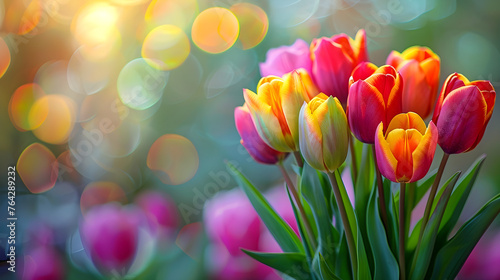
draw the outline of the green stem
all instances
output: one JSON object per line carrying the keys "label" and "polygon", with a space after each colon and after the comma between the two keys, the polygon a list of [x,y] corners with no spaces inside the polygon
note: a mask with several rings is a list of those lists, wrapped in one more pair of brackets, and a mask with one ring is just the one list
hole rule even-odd
{"label": "green stem", "polygon": [[425,209],[424,215],[422,219],[420,231],[418,244],[420,244],[425,228],[430,216],[430,214],[435,196],[441,179],[447,162],[450,154],[444,153],[435,179],[433,183]]}
{"label": "green stem", "polygon": [[352,268],[354,277],[357,274],[357,258],[356,251],[353,234],[348,220],[347,213],[345,208],[337,181],[335,177],[334,173],[327,172],[329,179],[333,189],[335,198],[337,203],[343,225],[346,235]]}
{"label": "green stem", "polygon": [[379,196],[379,204],[380,212],[383,224],[386,231],[386,232],[390,232],[388,230],[389,223],[388,222],[388,218],[384,193],[382,177],[377,163],[376,150],[375,145],[372,145],[372,147],[374,162],[376,173],[377,185]]}
{"label": "green stem", "polygon": [[406,237],[405,230],[405,195],[406,183],[402,182],[400,185],[399,209],[399,219],[400,217],[399,226],[399,253],[400,275],[400,279],[403,280],[405,279],[405,241]]}
{"label": "green stem", "polygon": [[292,181],[285,169],[282,162],[280,161],[277,165],[279,168],[285,180],[287,186],[290,191],[291,192],[296,204],[302,219],[308,236],[312,246],[316,248],[316,242],[315,237],[308,219],[307,218],[306,214],[299,196],[297,190],[296,190]]}
{"label": "green stem", "polygon": [[293,151],[293,154],[297,163],[297,165],[301,168],[302,168],[304,164],[302,158],[302,157],[299,151],[295,151],[294,153]]}
{"label": "green stem", "polygon": [[356,182],[358,174],[357,161],[356,157],[355,148],[352,135],[349,138],[349,142],[351,153],[352,169],[353,181],[353,185],[356,185]]}

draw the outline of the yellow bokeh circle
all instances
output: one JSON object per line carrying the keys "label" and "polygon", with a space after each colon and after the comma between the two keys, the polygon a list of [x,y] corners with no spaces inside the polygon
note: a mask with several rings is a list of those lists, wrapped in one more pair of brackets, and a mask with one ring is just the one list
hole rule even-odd
{"label": "yellow bokeh circle", "polygon": [[187,58],[190,52],[190,43],[188,38],[184,31],[178,27],[173,25],[163,25],[153,29],[145,38],[142,47],[142,56],[154,68],[165,71],[174,69],[180,66]]}
{"label": "yellow bokeh circle", "polygon": [[220,53],[229,49],[237,40],[239,33],[239,23],[237,18],[230,10],[219,7],[214,7],[205,10],[197,16],[193,23],[191,34],[193,42],[201,49],[209,53]]}
{"label": "yellow bokeh circle", "polygon": [[230,9],[238,19],[240,27],[240,33],[238,39],[241,44],[241,47],[246,50],[254,47],[258,45],[265,37],[267,33],[269,27],[269,23],[267,15],[263,9],[258,6],[248,3],[238,3],[231,6]]}

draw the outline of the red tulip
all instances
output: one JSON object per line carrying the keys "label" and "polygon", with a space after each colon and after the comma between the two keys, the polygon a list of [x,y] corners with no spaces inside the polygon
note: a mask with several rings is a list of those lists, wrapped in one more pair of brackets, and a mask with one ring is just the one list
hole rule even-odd
{"label": "red tulip", "polygon": [[376,129],[381,121],[386,125],[391,121],[393,117],[402,112],[402,97],[403,81],[399,73],[391,66],[385,65],[378,68],[374,64],[365,62],[355,68],[349,81],[350,86],[347,107],[347,116],[352,133],[362,142],[370,144],[374,143]]}
{"label": "red tulip", "polygon": [[330,38],[325,37],[313,40],[311,46],[312,72],[313,80],[321,91],[327,95],[337,97],[343,105],[347,102],[349,78],[354,68],[360,63],[364,61],[368,61],[368,55],[366,45],[366,35],[364,30],[359,30],[354,40],[345,34],[336,35]]}
{"label": "red tulip", "polygon": [[427,47],[423,47],[413,46],[400,53],[396,51],[392,51],[388,57],[386,63],[394,67],[400,74],[403,78],[404,82],[402,104],[403,112],[415,112],[425,119],[431,114],[435,101],[439,84],[440,58]]}
{"label": "red tulip", "polygon": [[496,94],[492,84],[488,81],[475,81],[471,82],[461,74],[455,73],[449,76],[445,82],[442,89],[434,112],[433,121],[437,126],[439,134],[439,138],[438,142],[445,153],[452,154],[463,153],[471,150],[475,148],[481,140],[485,131],[487,125],[491,117],[495,102]]}
{"label": "red tulip", "polygon": [[263,164],[274,164],[286,157],[287,153],[279,152],[275,150],[265,143],[260,137],[252,119],[252,116],[248,109],[247,105],[245,103],[243,106],[235,108],[235,119],[236,127],[241,138],[240,142],[246,149],[252,158],[256,161]]}

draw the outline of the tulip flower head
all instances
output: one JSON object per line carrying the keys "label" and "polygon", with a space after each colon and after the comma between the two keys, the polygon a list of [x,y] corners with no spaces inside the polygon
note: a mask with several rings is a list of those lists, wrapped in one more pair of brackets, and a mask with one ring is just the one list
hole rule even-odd
{"label": "tulip flower head", "polygon": [[99,270],[104,274],[111,274],[126,275],[132,263],[135,258],[138,247],[138,240],[139,236],[138,224],[133,212],[127,210],[118,205],[112,204],[106,204],[101,206],[95,207],[88,212],[80,226],[80,233],[85,250]]}
{"label": "tulip flower head", "polygon": [[299,71],[293,71],[282,78],[274,76],[263,77],[259,82],[257,88],[257,94],[247,89],[243,90],[245,101],[251,114],[255,125],[260,136],[265,143],[274,149],[281,152],[291,152],[298,151],[299,147],[298,126],[298,114],[304,101],[308,102],[311,96],[316,95],[316,90],[313,84],[308,82],[309,77],[307,73]]}
{"label": "tulip flower head", "polygon": [[432,163],[438,138],[438,131],[432,120],[427,128],[421,117],[417,113],[410,112],[400,114],[394,117],[391,121],[384,135],[383,128],[384,124],[381,122],[376,130],[375,147],[377,162],[380,171],[385,177],[394,182],[414,182],[424,177],[427,173]]}
{"label": "tulip flower head", "polygon": [[471,82],[461,74],[455,73],[448,77],[443,86],[434,111],[433,120],[436,124],[439,132],[439,144],[443,151],[449,154],[454,154],[466,152],[475,148],[481,140],[492,114],[496,98],[496,94],[492,84],[488,81],[475,81]]}
{"label": "tulip flower head", "polygon": [[258,162],[264,164],[275,164],[286,157],[287,153],[278,152],[265,143],[259,135],[252,119],[251,113],[250,113],[246,104],[236,108],[234,113],[236,128],[241,138],[240,142],[245,148],[253,159]]}
{"label": "tulip flower head", "polygon": [[402,97],[403,81],[400,75],[392,66],[386,65],[378,67],[371,63],[361,63],[353,72],[349,82],[350,86],[347,107],[347,114],[351,131],[355,135],[357,139],[365,143],[373,144],[375,140],[375,132],[380,122],[388,124],[395,115],[402,113]]}
{"label": "tulip flower head", "polygon": [[425,119],[431,114],[435,101],[439,84],[440,58],[433,51],[426,47],[413,46],[400,53],[396,51],[391,52],[387,59],[386,64],[393,66],[400,74],[404,81],[402,104],[403,112],[415,112]]}
{"label": "tulip flower head", "polygon": [[329,97],[324,94],[319,94],[308,103],[304,103],[301,109],[299,117],[299,126],[300,148],[301,152],[308,164],[318,170],[331,173],[337,169],[346,159],[348,147],[349,134],[346,115],[338,99],[334,97]]}
{"label": "tulip flower head", "polygon": [[270,75],[281,76],[292,71],[303,67],[308,73],[311,73],[311,60],[309,50],[309,46],[303,39],[297,39],[293,45],[289,46],[283,46],[269,50],[266,55],[266,61],[259,64],[261,76],[268,76]]}
{"label": "tulip flower head", "polygon": [[368,54],[366,44],[366,32],[362,29],[357,32],[355,39],[351,38],[345,34],[336,35],[330,38],[325,37],[313,40],[311,45],[312,73],[313,80],[321,91],[327,95],[331,95],[338,98],[343,105],[347,102],[349,78],[354,68],[360,63],[364,61],[368,61]]}

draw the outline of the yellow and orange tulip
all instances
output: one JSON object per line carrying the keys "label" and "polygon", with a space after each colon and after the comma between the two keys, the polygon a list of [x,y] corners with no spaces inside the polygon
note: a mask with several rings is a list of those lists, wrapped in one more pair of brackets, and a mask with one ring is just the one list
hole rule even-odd
{"label": "yellow and orange tulip", "polygon": [[247,89],[243,90],[245,101],[252,115],[253,120],[259,134],[267,145],[280,152],[293,152],[299,150],[298,119],[299,112],[301,107],[304,102],[309,102],[318,92],[307,72],[303,70],[296,70],[286,74],[282,78],[275,76],[271,76],[263,77],[259,82],[257,88],[257,94]]}
{"label": "yellow and orange tulip", "polygon": [[404,82],[402,102],[402,106],[403,112],[415,112],[425,119],[431,114],[436,99],[439,83],[440,61],[440,57],[427,47],[413,46],[400,53],[396,51],[391,52],[387,59],[386,64],[393,66],[399,72],[402,77]]}
{"label": "yellow and orange tulip", "polygon": [[432,120],[427,128],[421,117],[417,113],[410,112],[400,114],[394,117],[389,124],[385,136],[383,130],[383,123],[381,122],[377,128],[375,140],[375,147],[378,166],[382,175],[394,182],[414,182],[424,177],[427,173],[432,163],[438,139],[438,131]]}
{"label": "yellow and orange tulip", "polygon": [[309,165],[318,170],[331,173],[337,169],[345,160],[347,155],[349,138],[349,133],[346,115],[340,102],[336,97],[329,97],[322,93],[314,97],[308,104],[304,103],[300,111],[299,120],[299,129],[300,149],[302,154]]}

